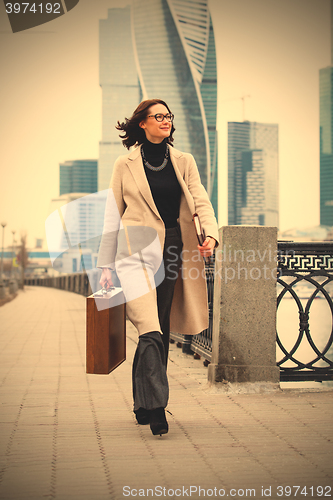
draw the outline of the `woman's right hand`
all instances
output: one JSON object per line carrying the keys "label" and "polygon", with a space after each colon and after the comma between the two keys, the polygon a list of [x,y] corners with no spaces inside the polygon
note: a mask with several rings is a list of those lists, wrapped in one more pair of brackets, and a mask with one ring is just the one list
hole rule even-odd
{"label": "woman's right hand", "polygon": [[113,286],[111,271],[109,268],[103,268],[102,274],[99,282],[101,286],[107,289]]}

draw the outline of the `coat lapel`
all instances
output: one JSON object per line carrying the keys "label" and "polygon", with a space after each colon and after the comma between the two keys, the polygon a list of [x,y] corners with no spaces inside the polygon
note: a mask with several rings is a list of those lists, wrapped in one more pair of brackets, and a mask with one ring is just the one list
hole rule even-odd
{"label": "coat lapel", "polygon": [[146,202],[154,213],[160,218],[160,215],[153,199],[150,188],[144,169],[140,151],[141,151],[141,147],[137,147],[129,156],[126,162],[141,193]]}
{"label": "coat lapel", "polygon": [[195,213],[195,206],[193,198],[189,191],[189,190],[184,179],[185,178],[186,162],[185,158],[181,152],[171,147],[170,150],[170,155],[171,159],[177,178],[182,189],[190,211],[192,215]]}
{"label": "coat lapel", "polygon": [[[126,162],[141,193],[146,202],[154,213],[160,218],[160,215],[157,208],[151,193],[150,187],[145,173],[141,156],[141,147],[137,147],[128,157]],[[170,156],[177,178],[185,196],[187,203],[192,214],[195,213],[195,207],[193,198],[190,193],[184,179],[185,173],[186,161],[182,153],[170,146]]]}

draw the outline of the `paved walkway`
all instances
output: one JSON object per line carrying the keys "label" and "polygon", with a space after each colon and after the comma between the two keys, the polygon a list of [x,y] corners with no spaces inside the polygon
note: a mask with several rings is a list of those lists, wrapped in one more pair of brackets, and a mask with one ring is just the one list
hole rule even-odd
{"label": "paved walkway", "polygon": [[201,361],[182,354],[175,344],[171,346],[169,369],[170,397],[169,433],[161,437],[152,436],[149,426],[137,426],[132,412],[131,389],[131,361],[136,345],[136,332],[128,323],[128,360],[108,376],[85,374],[85,298],[76,294],[48,288],[27,287],[14,300],[0,308],[0,340],[1,344],[0,383],[1,398],[0,431],[0,499],[102,500],[141,497],[220,498],[223,494],[232,498],[287,498],[291,486],[291,497],[295,498],[296,487],[300,487],[296,498],[326,498],[333,495],[333,403],[332,392],[314,392],[282,391],[277,393],[248,395],[215,394],[206,385],[206,370]]}

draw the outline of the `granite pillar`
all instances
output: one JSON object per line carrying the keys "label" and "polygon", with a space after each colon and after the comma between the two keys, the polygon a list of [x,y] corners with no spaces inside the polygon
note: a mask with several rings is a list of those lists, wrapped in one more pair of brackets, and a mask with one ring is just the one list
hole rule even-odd
{"label": "granite pillar", "polygon": [[214,287],[213,344],[212,361],[208,368],[208,379],[211,384],[228,383],[242,384],[247,383],[253,384],[265,382],[279,384],[279,369],[276,365],[276,324],[277,228],[260,226],[225,226],[220,229],[220,245],[216,252],[215,282]]}

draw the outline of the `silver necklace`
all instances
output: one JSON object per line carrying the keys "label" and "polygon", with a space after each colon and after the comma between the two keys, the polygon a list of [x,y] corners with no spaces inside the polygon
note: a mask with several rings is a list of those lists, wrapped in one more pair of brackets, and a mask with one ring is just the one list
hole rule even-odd
{"label": "silver necklace", "polygon": [[166,150],[164,159],[161,165],[157,167],[152,166],[146,159],[144,154],[143,147],[141,147],[141,153],[144,165],[148,168],[153,171],[160,171],[165,168],[168,162],[169,156],[169,147],[167,143],[166,145]]}

